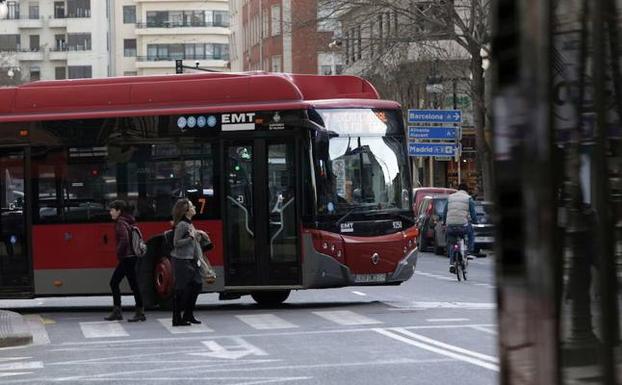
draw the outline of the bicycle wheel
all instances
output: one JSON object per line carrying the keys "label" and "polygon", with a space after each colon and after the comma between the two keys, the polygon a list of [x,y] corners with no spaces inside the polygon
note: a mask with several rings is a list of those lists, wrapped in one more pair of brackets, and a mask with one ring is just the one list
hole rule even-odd
{"label": "bicycle wheel", "polygon": [[461,281],[461,270],[462,266],[460,253],[456,253],[454,259],[454,263],[456,276],[458,281]]}

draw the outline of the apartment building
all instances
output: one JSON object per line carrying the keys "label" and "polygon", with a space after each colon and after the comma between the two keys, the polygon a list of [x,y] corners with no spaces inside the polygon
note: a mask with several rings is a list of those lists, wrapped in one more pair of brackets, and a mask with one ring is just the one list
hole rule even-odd
{"label": "apartment building", "polygon": [[143,75],[169,73],[175,73],[175,59],[184,59],[184,65],[195,66],[220,71],[229,70],[229,0],[190,1],[170,0],[115,0],[111,12],[111,28],[114,32],[111,44],[111,59],[114,74],[118,76]]}
{"label": "apartment building", "polygon": [[0,21],[0,79],[19,81],[32,81],[44,79],[71,79],[109,76],[110,72],[107,40],[109,32],[106,1],[76,0],[49,1],[41,0],[30,0],[26,1],[10,0],[6,2],[9,11],[6,19]]}
{"label": "apartment building", "polygon": [[326,75],[341,73],[343,67],[342,52],[331,43],[338,32],[338,23],[327,23],[322,17],[322,11],[318,6],[318,0],[230,0],[230,7],[232,20],[231,43],[231,68],[235,71],[261,70],[275,72],[327,74]]}

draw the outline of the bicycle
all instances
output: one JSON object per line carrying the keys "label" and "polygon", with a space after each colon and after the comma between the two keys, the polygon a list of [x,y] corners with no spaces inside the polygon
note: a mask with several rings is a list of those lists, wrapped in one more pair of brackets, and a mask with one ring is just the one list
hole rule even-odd
{"label": "bicycle", "polygon": [[453,254],[454,267],[458,282],[462,279],[467,280],[467,270],[469,257],[466,254],[466,246],[465,242],[464,235],[458,235],[456,241],[451,246],[451,251]]}

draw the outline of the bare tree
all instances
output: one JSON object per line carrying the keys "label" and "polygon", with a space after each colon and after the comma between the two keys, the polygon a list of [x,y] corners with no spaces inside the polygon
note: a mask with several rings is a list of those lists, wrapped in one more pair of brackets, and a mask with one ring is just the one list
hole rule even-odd
{"label": "bare tree", "polygon": [[487,121],[486,83],[483,63],[489,54],[490,38],[490,0],[319,0],[319,22],[333,19],[341,21],[340,41],[348,72],[360,74],[371,79],[383,90],[397,97],[405,104],[417,106],[422,95],[425,100],[425,93],[420,90],[435,72],[448,78],[459,79],[458,85],[471,99],[473,106],[473,124],[476,135],[476,147],[485,198],[489,199],[492,191],[492,156]]}
{"label": "bare tree", "polygon": [[0,51],[0,87],[7,86],[14,86],[22,83],[22,72],[16,64],[16,58],[13,52],[5,51]]}

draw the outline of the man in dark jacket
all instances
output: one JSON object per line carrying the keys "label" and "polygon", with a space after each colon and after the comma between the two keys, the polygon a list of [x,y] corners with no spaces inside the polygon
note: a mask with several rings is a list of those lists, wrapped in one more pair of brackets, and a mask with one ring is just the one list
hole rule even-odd
{"label": "man in dark jacket", "polygon": [[115,234],[117,245],[116,251],[118,262],[110,281],[110,286],[112,291],[114,307],[110,315],[104,318],[107,320],[123,320],[121,308],[121,297],[119,285],[123,278],[126,277],[134,296],[136,305],[134,316],[127,321],[131,322],[146,321],[143,304],[136,278],[136,266],[137,258],[133,252],[131,242],[132,226],[136,223],[134,218],[130,213],[130,208],[126,202],[121,200],[114,200],[110,206],[110,213],[111,217],[115,222]]}

